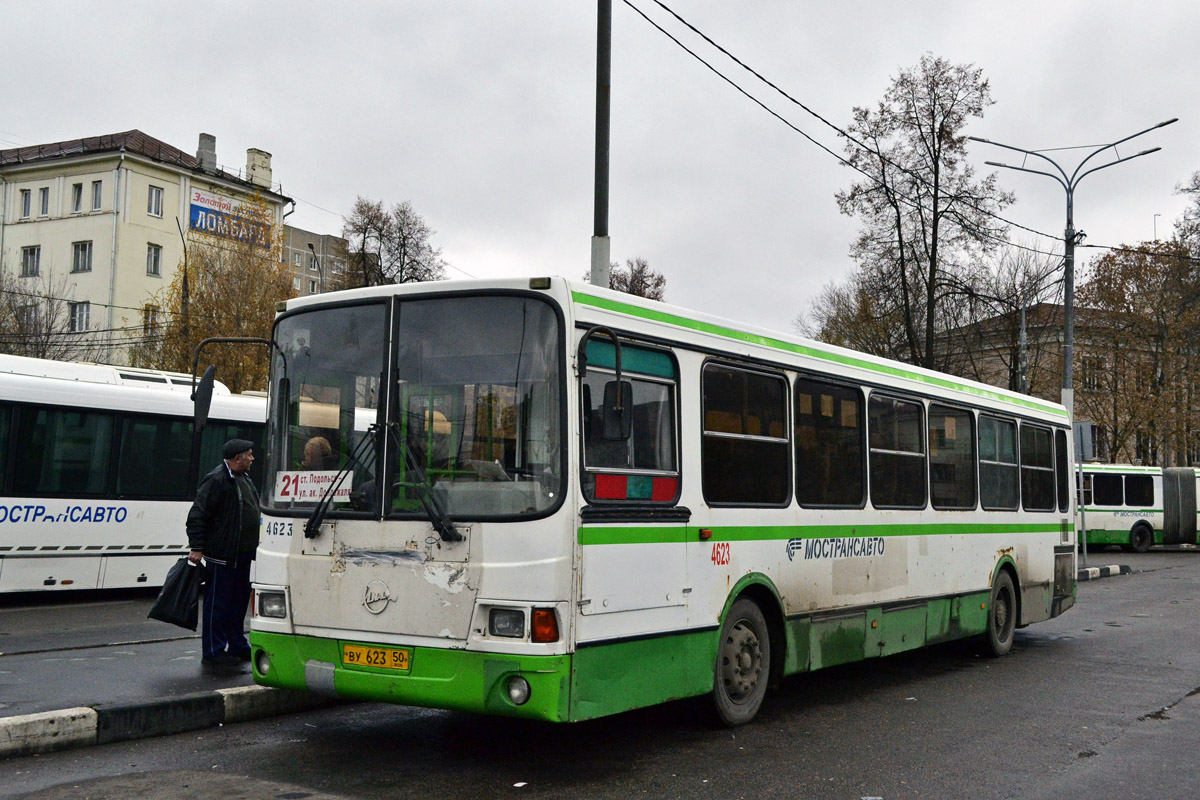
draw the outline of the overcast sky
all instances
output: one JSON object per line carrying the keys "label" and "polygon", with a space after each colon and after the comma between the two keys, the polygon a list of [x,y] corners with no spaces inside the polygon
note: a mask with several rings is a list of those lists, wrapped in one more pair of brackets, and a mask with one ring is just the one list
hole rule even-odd
{"label": "overcast sky", "polygon": [[[137,129],[194,154],[200,131],[216,135],[218,162],[232,170],[244,168],[247,147],[272,152],[274,178],[298,204],[289,222],[317,232],[336,233],[357,195],[390,203],[409,200],[435,231],[452,276],[582,275],[588,270],[592,229],[596,10],[592,0],[390,0],[386,2],[76,2],[0,0],[5,44],[0,50],[0,149]],[[1167,235],[1186,204],[1174,188],[1198,169],[1200,2],[1174,1],[985,2],[778,0],[670,0],[667,5],[802,103],[841,127],[849,122],[853,107],[877,104],[897,70],[915,65],[924,52],[982,68],[996,102],[968,132],[1028,149],[1101,146],[1175,116],[1181,121],[1125,144],[1122,156],[1158,145],[1162,151],[1087,177],[1076,194],[1075,221],[1092,245],[1134,243]],[[785,331],[823,285],[846,276],[856,221],[839,214],[833,195],[851,184],[854,173],[738,93],[619,0],[614,0],[610,229],[613,261],[642,257],[666,277],[668,302]],[[699,41],[651,0],[630,1],[813,138],[841,153],[837,135]],[[1065,193],[1051,179],[1004,170],[1000,184],[1019,198],[1004,216],[1022,225],[1060,237],[1065,221]],[[984,160],[1014,161],[1005,151],[974,143],[970,155],[981,172]],[[1089,150],[1052,153],[1070,171]],[[1100,251],[1080,250],[1083,264]]]}

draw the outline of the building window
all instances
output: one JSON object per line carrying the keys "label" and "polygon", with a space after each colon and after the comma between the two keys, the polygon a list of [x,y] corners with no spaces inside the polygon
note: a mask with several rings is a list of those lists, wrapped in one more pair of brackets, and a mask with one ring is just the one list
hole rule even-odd
{"label": "building window", "polygon": [[73,242],[72,272],[76,273],[81,272],[90,272],[92,269],[92,241]]}
{"label": "building window", "polygon": [[314,280],[309,280],[309,294],[313,294],[317,293],[317,282]]}
{"label": "building window", "polygon": [[21,277],[38,277],[40,269],[40,246],[30,246],[28,247],[23,247],[21,253]]}
{"label": "building window", "polygon": [[296,252],[293,256],[293,267],[297,269],[301,269],[301,254]]}
{"label": "building window", "polygon": [[21,218],[28,218],[32,212],[32,191],[24,188],[21,192]]}
{"label": "building window", "polygon": [[301,280],[298,276],[293,279],[293,290],[298,292],[301,288]]}
{"label": "building window", "polygon": [[70,321],[70,332],[83,332],[89,329],[90,315],[90,302],[69,303]]}
{"label": "building window", "polygon": [[40,318],[40,313],[39,306],[35,303],[29,303],[21,306],[17,309],[17,314],[18,322],[21,332],[27,334],[38,329]]}
{"label": "building window", "polygon": [[48,216],[49,212],[49,187],[43,187],[39,189],[39,216]]}
{"label": "building window", "polygon": [[311,255],[309,267],[310,271],[317,272],[318,270],[318,263],[316,255]]}
{"label": "building window", "polygon": [[83,195],[83,183],[75,183],[72,188],[72,213],[79,213],[82,211]]}
{"label": "building window", "polygon": [[98,210],[101,208],[102,194],[102,181],[92,181],[92,210]]}
{"label": "building window", "polygon": [[161,254],[162,250],[161,246],[154,244],[148,244],[146,266],[147,275],[154,276],[161,276]]}
{"label": "building window", "polygon": [[148,195],[148,204],[147,211],[149,215],[161,218],[163,213],[163,188],[151,185],[149,188]]}
{"label": "building window", "polygon": [[143,331],[144,335],[151,335],[158,332],[160,311],[159,307],[148,303],[143,309]]}

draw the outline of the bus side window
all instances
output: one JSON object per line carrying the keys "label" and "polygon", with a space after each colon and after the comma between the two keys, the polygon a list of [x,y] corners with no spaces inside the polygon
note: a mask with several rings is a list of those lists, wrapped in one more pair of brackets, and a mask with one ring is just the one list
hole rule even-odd
{"label": "bus side window", "polygon": [[868,430],[870,450],[869,471],[871,504],[876,507],[923,508],[926,504],[926,460],[923,409],[921,403],[887,396],[872,394],[868,402]]}
{"label": "bus side window", "polygon": [[1154,504],[1153,481],[1152,477],[1148,475],[1125,475],[1125,505],[1150,509]]}

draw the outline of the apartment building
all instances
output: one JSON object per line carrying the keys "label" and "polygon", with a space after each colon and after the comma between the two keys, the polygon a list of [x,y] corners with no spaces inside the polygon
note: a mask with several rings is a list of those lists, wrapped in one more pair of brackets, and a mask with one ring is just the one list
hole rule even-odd
{"label": "apartment building", "polygon": [[0,269],[16,276],[18,285],[60,288],[69,304],[69,331],[87,334],[92,344],[90,358],[124,364],[129,340],[156,322],[152,297],[170,284],[183,261],[185,236],[190,230],[233,239],[269,242],[273,233],[239,218],[239,208],[252,198],[261,198],[270,211],[271,226],[282,225],[289,199],[272,182],[271,154],[255,148],[246,150],[245,169],[234,172],[218,165],[215,136],[200,133],[195,156],[137,130],[0,151]]}

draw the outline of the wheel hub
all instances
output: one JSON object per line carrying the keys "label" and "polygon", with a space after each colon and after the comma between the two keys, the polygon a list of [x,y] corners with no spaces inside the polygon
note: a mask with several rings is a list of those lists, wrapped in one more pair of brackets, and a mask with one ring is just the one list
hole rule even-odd
{"label": "wheel hub", "polygon": [[757,684],[761,663],[761,650],[758,638],[745,622],[740,622],[732,628],[724,645],[722,677],[730,698],[734,700],[740,700],[752,694]]}

